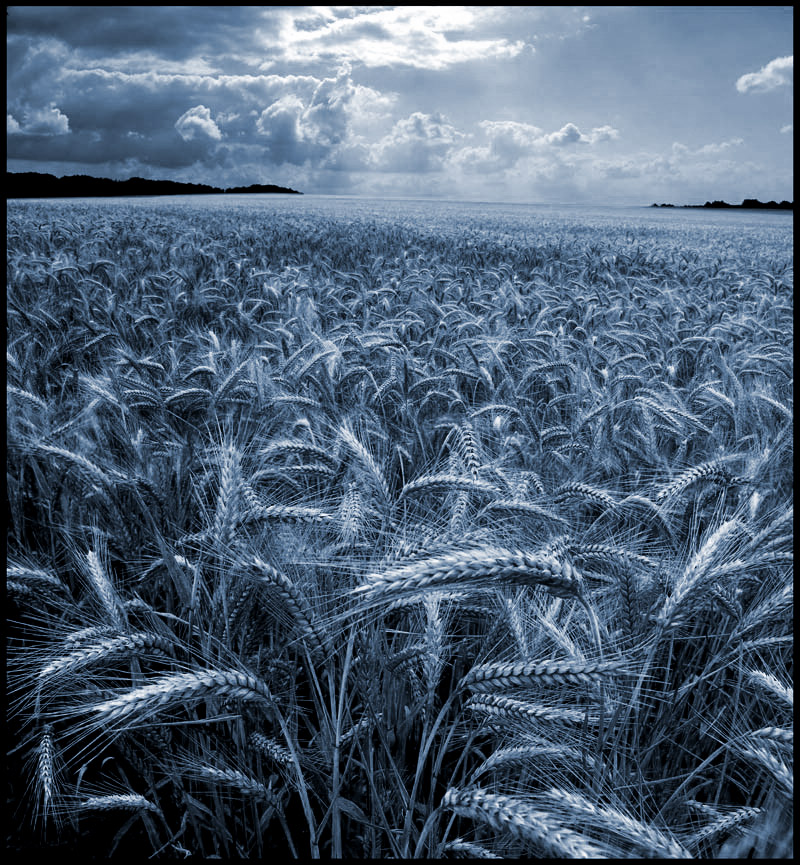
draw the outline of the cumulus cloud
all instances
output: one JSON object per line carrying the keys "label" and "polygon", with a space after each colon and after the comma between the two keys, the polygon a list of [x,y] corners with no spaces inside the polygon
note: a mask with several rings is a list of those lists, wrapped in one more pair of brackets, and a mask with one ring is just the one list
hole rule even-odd
{"label": "cumulus cloud", "polygon": [[786,134],[786,133],[790,134],[793,133],[793,124],[785,124],[782,128],[781,126],[780,132]]}
{"label": "cumulus cloud", "polygon": [[256,122],[256,129],[263,138],[269,157],[276,163],[287,163],[301,164],[311,155],[308,151],[308,141],[302,127],[301,119],[305,110],[303,102],[296,96],[287,94],[276,101],[262,111]]}
{"label": "cumulus cloud", "polygon": [[739,92],[744,93],[751,91],[758,92],[767,92],[784,85],[793,86],[793,56],[775,58],[758,71],[742,75],[736,82],[736,87]]}
{"label": "cumulus cloud", "polygon": [[619,131],[610,125],[593,128],[587,135],[582,136],[582,140],[587,143],[593,144],[619,138]]}
{"label": "cumulus cloud", "polygon": [[30,135],[43,136],[54,136],[65,135],[70,132],[69,119],[52,103],[46,108],[25,108],[24,113],[24,122],[21,126],[9,115],[16,125],[16,129],[13,129],[13,123],[8,124],[14,132],[22,132]]}
{"label": "cumulus cloud", "polygon": [[511,165],[530,152],[541,141],[544,134],[543,130],[531,124],[512,121],[484,121],[479,124],[489,138],[488,156],[502,166]]}
{"label": "cumulus cloud", "polygon": [[11,114],[7,114],[7,134],[17,134],[21,132],[21,128],[19,123]]}
{"label": "cumulus cloud", "polygon": [[672,146],[672,153],[674,158],[692,158],[712,156],[717,156],[743,144],[744,140],[738,136],[728,140],[716,143],[708,143],[694,150],[690,149],[687,145],[679,142],[674,142]]}
{"label": "cumulus cloud", "polygon": [[[210,182],[222,159],[235,183],[282,181],[275,167],[311,164],[336,171],[364,169],[368,154],[366,148],[390,128],[397,95],[354,83],[350,66],[344,62],[331,77],[289,74],[220,74],[164,72],[162,66],[142,73],[69,64],[48,48],[44,53],[36,48],[29,64],[20,60],[15,81],[9,84],[8,158],[21,160],[35,158],[37,140],[42,160],[60,158],[95,164],[139,158],[146,164],[184,168],[202,162]],[[70,131],[74,144],[59,151],[44,146],[45,132]],[[60,115],[31,112],[29,105],[48,104],[42,95],[57,93]],[[39,133],[29,143],[27,132]],[[35,61],[36,75],[28,68]]]}
{"label": "cumulus cloud", "polygon": [[453,154],[452,160],[460,169],[470,172],[502,171],[511,168],[524,159],[569,149],[569,145],[593,145],[619,137],[618,131],[609,125],[594,128],[587,134],[582,133],[576,124],[568,122],[559,130],[549,133],[534,125],[515,121],[480,121],[479,126],[488,139],[488,146],[464,146]]}
{"label": "cumulus cloud", "polygon": [[197,105],[184,113],[175,123],[175,128],[184,141],[190,141],[198,137],[206,137],[213,140],[219,141],[223,138],[220,130],[211,116],[210,109],[202,105]]}
{"label": "cumulus cloud", "polygon": [[550,144],[556,146],[564,146],[581,141],[582,136],[580,131],[576,125],[570,122],[564,125],[561,129],[546,136],[545,141]]}
{"label": "cumulus cloud", "polygon": [[255,125],[259,144],[266,148],[266,155],[278,164],[289,163],[300,165],[311,159],[336,170],[363,168],[367,156],[364,142],[359,134],[359,130],[369,130],[378,122],[385,121],[394,100],[393,95],[384,95],[370,88],[352,83],[350,64],[343,63],[334,77],[316,80],[313,90],[302,95],[290,90],[258,113]]}
{"label": "cumulus cloud", "polygon": [[722,153],[744,143],[743,139],[739,137],[737,137],[718,143],[711,143],[703,146],[696,152],[699,154],[710,154],[712,155]]}
{"label": "cumulus cloud", "polygon": [[378,141],[372,149],[370,160],[372,166],[383,171],[408,172],[430,172],[441,168],[447,155],[465,136],[452,125],[445,116],[440,113],[429,114],[414,112],[408,117],[397,122],[389,133]]}
{"label": "cumulus cloud", "polygon": [[582,133],[576,125],[570,122],[557,131],[545,136],[545,140],[548,144],[561,147],[573,144],[594,144],[619,137],[619,131],[608,125],[594,128],[587,134]]}
{"label": "cumulus cloud", "polygon": [[314,132],[314,138],[320,145],[330,148],[340,145],[347,135],[349,123],[349,107],[356,90],[350,79],[351,66],[346,62],[340,68],[335,78],[324,78],[316,88],[304,113],[304,121]]}

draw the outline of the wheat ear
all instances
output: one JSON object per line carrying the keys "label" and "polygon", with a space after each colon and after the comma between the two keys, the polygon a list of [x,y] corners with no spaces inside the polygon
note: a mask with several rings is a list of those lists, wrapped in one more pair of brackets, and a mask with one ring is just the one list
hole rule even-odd
{"label": "wheat ear", "polygon": [[286,766],[291,765],[293,759],[290,751],[278,742],[270,738],[259,732],[252,732],[249,738],[249,742],[255,749],[278,765]]}
{"label": "wheat ear", "polygon": [[107,575],[101,561],[100,557],[96,551],[90,550],[86,555],[86,572],[99,599],[108,613],[114,627],[119,631],[123,631],[123,616],[118,595],[111,580]]}
{"label": "wheat ear", "polygon": [[703,578],[708,572],[722,545],[736,529],[741,529],[742,525],[738,519],[734,518],[724,522],[710,535],[690,561],[675,584],[671,593],[666,599],[660,611],[656,617],[656,622],[663,628],[670,628],[675,621],[677,612],[693,590],[700,584]]}
{"label": "wheat ear", "polygon": [[482,859],[499,859],[503,857],[490,851],[481,845],[461,839],[456,839],[444,845],[444,852],[459,858]]}
{"label": "wheat ear", "polygon": [[567,560],[561,562],[550,556],[490,546],[473,549],[466,549],[398,565],[368,576],[365,583],[355,588],[352,592],[370,600],[440,588],[456,584],[459,588],[488,582],[533,584],[545,586],[549,591],[560,596],[573,597],[580,593],[581,578]]}
{"label": "wheat ear", "polygon": [[53,729],[49,723],[43,727],[36,753],[36,785],[41,795],[41,813],[44,820],[56,814],[55,806],[57,795],[58,769],[58,756]]}
{"label": "wheat ear", "polygon": [[749,680],[759,685],[786,703],[793,708],[793,688],[783,685],[777,677],[763,670],[748,670],[746,672]]}
{"label": "wheat ear", "polygon": [[471,696],[465,705],[465,709],[490,717],[503,719],[511,722],[516,721],[550,721],[575,724],[582,724],[586,722],[587,718],[586,712],[576,709],[533,703],[497,694],[478,693]]}
{"label": "wheat ear", "polygon": [[498,489],[488,482],[475,477],[450,474],[438,474],[420,477],[408,483],[402,488],[399,498],[401,499],[413,493],[427,492],[448,491],[452,490],[475,493],[481,493],[495,499],[500,493]]}
{"label": "wheat ear", "polygon": [[158,807],[143,796],[136,794],[113,794],[104,796],[91,797],[83,801],[80,805],[81,810],[98,810],[102,811],[119,809],[139,811],[143,810],[155,812],[159,811]]}
{"label": "wheat ear", "polygon": [[273,703],[273,698],[266,683],[248,674],[233,670],[215,670],[207,669],[164,676],[147,685],[132,690],[117,697],[87,707],[99,723],[104,725],[127,719],[137,715],[162,711],[178,704],[183,704],[211,696],[221,698],[258,699]]}
{"label": "wheat ear", "polygon": [[703,842],[742,823],[755,817],[762,812],[762,808],[752,807],[744,807],[720,817],[704,827],[691,836],[686,843],[689,848],[696,848]]}
{"label": "wheat ear", "polygon": [[342,440],[368,470],[368,475],[379,492],[385,506],[390,504],[390,493],[387,481],[382,470],[370,452],[360,441],[356,436],[350,425],[346,422],[339,428],[339,434]]}
{"label": "wheat ear", "polygon": [[565,807],[571,815],[582,815],[597,825],[614,833],[635,844],[646,856],[654,858],[692,858],[687,850],[676,840],[655,827],[644,823],[608,806],[601,806],[578,793],[552,788],[547,793],[548,798]]}
{"label": "wheat ear", "polygon": [[584,750],[566,745],[554,745],[546,744],[546,740],[539,737],[533,737],[537,741],[533,741],[529,744],[513,747],[502,748],[494,752],[474,771],[471,781],[490,770],[509,763],[527,763],[538,758],[549,757],[553,764],[563,768],[566,759],[577,766],[584,765],[592,770],[595,766],[595,758]]}
{"label": "wheat ear", "polygon": [[234,539],[236,527],[239,519],[239,514],[241,479],[240,464],[238,451],[233,446],[226,446],[222,448],[220,456],[221,464],[217,504],[212,531],[212,538],[223,548],[229,548]]}
{"label": "wheat ear", "polygon": [[246,795],[264,800],[274,807],[278,808],[279,804],[274,792],[254,778],[241,771],[229,768],[221,769],[207,765],[199,765],[191,768],[188,772],[191,776],[204,780],[233,787]]}
{"label": "wheat ear", "polygon": [[170,641],[158,635],[146,632],[142,632],[112,638],[93,645],[83,646],[53,661],[41,670],[38,675],[39,681],[58,675],[75,672],[91,664],[123,654],[133,654],[155,650],[167,652],[173,647]]}
{"label": "wheat ear", "polygon": [[656,495],[656,502],[661,503],[674,497],[691,485],[701,480],[713,480],[725,483],[730,479],[730,475],[724,468],[725,463],[736,457],[727,456],[715,459],[687,470],[681,474],[670,483],[658,491]]}
{"label": "wheat ear", "polygon": [[327,654],[327,637],[315,620],[314,614],[301,593],[288,577],[259,558],[254,556],[252,562],[264,582],[275,587],[284,603],[299,629],[312,654],[319,658],[324,658]]}
{"label": "wheat ear", "polygon": [[553,685],[577,684],[595,682],[606,676],[623,673],[621,661],[544,661],[540,662],[495,663],[474,667],[461,680],[459,688],[467,687],[476,691],[483,691],[536,684]]}
{"label": "wheat ear", "polygon": [[552,815],[536,808],[530,802],[519,798],[488,793],[480,789],[459,790],[452,788],[446,792],[441,805],[459,814],[488,824],[499,831],[506,831],[522,840],[541,845],[548,853],[571,858],[606,858],[600,849],[583,836],[565,827],[555,820]]}

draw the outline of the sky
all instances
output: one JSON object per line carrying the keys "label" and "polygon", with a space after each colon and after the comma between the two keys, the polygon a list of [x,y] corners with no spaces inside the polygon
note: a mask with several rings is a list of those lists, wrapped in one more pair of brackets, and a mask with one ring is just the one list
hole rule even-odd
{"label": "sky", "polygon": [[702,203],[707,200],[793,200],[793,12],[791,6],[508,6],[7,6],[7,170],[107,177],[169,179],[225,187],[270,183],[319,194],[564,204]]}

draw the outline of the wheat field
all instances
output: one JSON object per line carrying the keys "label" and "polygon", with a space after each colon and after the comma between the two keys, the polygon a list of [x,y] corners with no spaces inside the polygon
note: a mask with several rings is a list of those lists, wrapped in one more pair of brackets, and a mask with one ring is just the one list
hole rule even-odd
{"label": "wheat field", "polygon": [[791,222],[782,216],[767,227],[560,219],[522,227],[512,218],[426,220],[406,210],[338,216],[315,209],[11,200],[7,207],[7,591],[9,850],[47,849],[96,856],[386,858],[641,858],[791,857],[793,852],[792,527],[793,367]]}

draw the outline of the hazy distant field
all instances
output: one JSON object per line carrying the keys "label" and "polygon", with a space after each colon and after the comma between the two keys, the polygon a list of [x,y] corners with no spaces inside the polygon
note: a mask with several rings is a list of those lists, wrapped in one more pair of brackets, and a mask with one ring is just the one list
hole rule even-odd
{"label": "hazy distant field", "polygon": [[792,849],[792,452],[793,442],[792,217],[786,214],[614,211],[279,197],[7,203],[7,442],[11,849],[38,847],[100,855],[256,857],[268,854],[370,857],[789,857]]}

